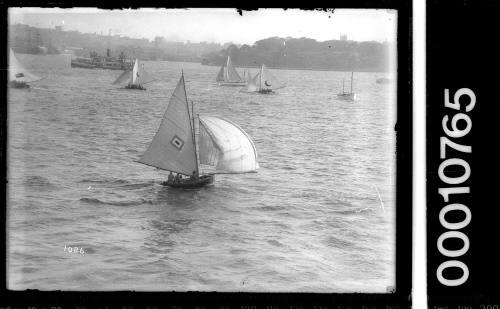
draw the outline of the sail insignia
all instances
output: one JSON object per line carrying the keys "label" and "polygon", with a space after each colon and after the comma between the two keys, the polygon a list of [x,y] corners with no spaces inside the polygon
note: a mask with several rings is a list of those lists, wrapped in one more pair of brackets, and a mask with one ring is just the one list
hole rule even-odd
{"label": "sail insignia", "polygon": [[26,69],[21,64],[16,57],[12,49],[10,49],[9,54],[9,82],[22,82],[27,83],[36,81],[42,79],[42,78],[35,75],[31,73]]}

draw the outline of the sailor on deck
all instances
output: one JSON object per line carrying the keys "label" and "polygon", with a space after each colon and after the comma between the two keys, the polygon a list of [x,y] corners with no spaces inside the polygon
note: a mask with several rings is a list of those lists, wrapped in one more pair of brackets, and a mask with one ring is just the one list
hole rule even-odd
{"label": "sailor on deck", "polygon": [[173,183],[174,181],[174,177],[173,172],[170,172],[169,176],[168,174],[168,179],[167,183]]}
{"label": "sailor on deck", "polygon": [[198,173],[195,171],[194,170],[190,178],[192,180],[197,180],[198,178]]}
{"label": "sailor on deck", "polygon": [[174,182],[178,183],[181,182],[182,179],[181,174],[178,173],[175,177]]}

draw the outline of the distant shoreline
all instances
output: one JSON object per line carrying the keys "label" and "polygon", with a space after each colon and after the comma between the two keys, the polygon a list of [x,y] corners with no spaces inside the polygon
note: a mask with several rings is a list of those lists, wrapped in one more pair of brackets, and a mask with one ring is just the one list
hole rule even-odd
{"label": "distant shoreline", "polygon": [[[347,70],[324,69],[316,68],[305,68],[283,67],[272,67],[266,65],[267,68],[274,70],[286,70],[321,71],[344,72],[350,72],[381,73],[392,73],[389,71],[364,70],[353,70],[355,71]],[[211,64],[201,64],[200,62],[186,61],[161,60],[144,60],[140,59],[138,60],[149,62],[168,62],[189,63],[198,64],[203,66],[220,67],[219,65]],[[63,54],[65,53],[57,54],[30,54],[18,53],[21,55],[26,55],[39,57],[52,56],[59,56],[72,57],[72,54]],[[236,66],[237,69],[259,69],[261,66]]]}

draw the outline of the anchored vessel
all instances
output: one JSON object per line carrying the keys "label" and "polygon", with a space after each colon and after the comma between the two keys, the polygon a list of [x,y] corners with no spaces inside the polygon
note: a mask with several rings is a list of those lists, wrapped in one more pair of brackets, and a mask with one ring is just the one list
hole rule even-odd
{"label": "anchored vessel", "polygon": [[154,81],[144,69],[143,64],[140,65],[138,59],[136,59],[132,70],[128,70],[124,72],[117,78],[113,84],[122,84],[128,81],[128,84],[124,87],[127,89],[131,89],[146,90],[143,85],[147,83]]}
{"label": "anchored vessel", "polygon": [[[187,179],[180,179],[163,182],[164,185],[176,188],[199,188],[214,182],[214,174],[235,174],[255,172],[259,167],[257,160],[257,151],[251,139],[246,132],[233,122],[222,117],[210,115],[199,115],[195,120],[193,101],[190,110],[185,87],[184,75],[182,75],[171,97],[159,128],[148,148],[137,162],[164,170],[191,177]],[[198,123],[199,133],[196,135],[195,124]]]}
{"label": "anchored vessel", "polygon": [[31,73],[24,68],[20,63],[15,56],[14,52],[10,48],[9,57],[9,82],[8,80],[9,87],[16,88],[30,88],[28,83],[36,81],[41,79],[41,78]]}
{"label": "anchored vessel", "polygon": [[230,86],[244,86],[248,83],[244,80],[246,79],[241,78],[231,62],[230,56],[228,55],[226,62],[220,69],[216,79],[219,85]]}
{"label": "anchored vessel", "polygon": [[353,101],[356,99],[356,95],[353,91],[353,72],[351,72],[351,81],[350,92],[345,92],[344,87],[344,79],[342,82],[342,92],[338,94],[337,93],[337,98],[348,101]]}
{"label": "anchored vessel", "polygon": [[109,48],[107,50],[107,57],[100,56],[93,52],[91,53],[90,58],[78,57],[71,59],[71,67],[86,68],[92,69],[95,68],[117,70],[131,70],[134,63],[129,59],[125,59],[123,52],[118,58],[114,57],[111,57]]}
{"label": "anchored vessel", "polygon": [[260,71],[252,79],[248,81],[247,86],[242,89],[242,92],[255,92],[263,94],[267,94],[272,93],[276,90],[285,87],[285,85],[279,82],[270,72],[265,65],[262,65]]}

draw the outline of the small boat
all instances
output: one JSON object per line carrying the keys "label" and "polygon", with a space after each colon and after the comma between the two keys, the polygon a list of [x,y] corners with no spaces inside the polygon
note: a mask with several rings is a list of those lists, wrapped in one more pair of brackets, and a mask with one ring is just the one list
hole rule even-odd
{"label": "small boat", "polygon": [[128,83],[125,87],[126,89],[130,89],[147,90],[142,86],[145,84],[154,81],[144,69],[144,64],[139,65],[139,61],[140,60],[136,59],[132,70],[128,70],[124,72],[117,78],[113,84],[121,84],[128,81]]}
{"label": "small boat", "polygon": [[279,82],[270,72],[263,63],[259,72],[250,80],[248,82],[247,86],[240,91],[245,92],[255,92],[263,94],[269,94],[274,92],[274,90],[280,89],[285,87],[285,85]]}
{"label": "small boat", "polygon": [[[257,151],[249,135],[236,124],[220,116],[208,115],[200,115],[195,119],[193,101],[190,110],[185,87],[184,75],[182,75],[171,97],[159,128],[147,149],[137,162],[184,176],[190,176],[190,178],[162,182],[163,185],[175,188],[200,188],[213,183],[217,174],[236,174],[256,172],[259,167],[257,160]],[[195,129],[197,124],[198,134]]]}
{"label": "small boat", "polygon": [[344,85],[344,79],[342,82],[342,92],[338,94],[337,93],[337,98],[340,99],[348,101],[352,101],[356,100],[356,95],[353,91],[353,72],[351,72],[351,83],[350,92],[345,92]]}
{"label": "small boat", "polygon": [[244,86],[248,83],[245,80],[241,78],[231,62],[230,56],[228,55],[226,62],[220,69],[216,79],[219,85],[228,86]]}
{"label": "small boat", "polygon": [[377,78],[376,81],[376,83],[381,84],[388,84],[392,82],[392,79],[388,78]]}
{"label": "small boat", "polygon": [[43,79],[31,73],[22,66],[15,56],[14,52],[10,48],[9,57],[9,79],[8,83],[9,87],[14,88],[30,88],[29,82],[30,83],[41,79]]}

